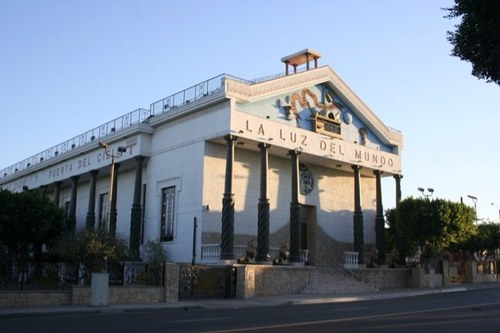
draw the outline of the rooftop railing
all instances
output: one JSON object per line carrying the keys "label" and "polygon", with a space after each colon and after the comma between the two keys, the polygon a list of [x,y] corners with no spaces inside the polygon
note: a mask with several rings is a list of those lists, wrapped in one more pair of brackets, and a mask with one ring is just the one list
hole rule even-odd
{"label": "rooftop railing", "polygon": [[208,96],[219,92],[224,89],[224,80],[227,78],[249,84],[253,84],[253,82],[232,76],[227,74],[222,74],[181,91],[177,93],[164,98],[151,104],[150,108],[151,112],[151,115],[156,115],[167,112],[172,109],[188,104]]}
{"label": "rooftop railing", "polygon": [[96,140],[98,141],[109,135],[122,130],[132,125],[142,122],[152,116],[161,114],[205,97],[219,92],[224,89],[224,80],[227,78],[252,85],[254,82],[246,80],[226,74],[222,74],[211,79],[205,81],[155,102],[150,105],[150,110],[140,108],[108,122],[86,132],[36,154],[21,161],[15,164],[0,170],[0,178],[4,178],[20,171],[34,166]]}
{"label": "rooftop railing", "polygon": [[278,78],[283,76],[283,74],[278,74],[254,80],[246,80],[227,74],[222,74],[215,77],[197,84],[181,91],[152,103],[149,110],[140,108],[126,114],[86,132],[36,154],[4,169],[0,170],[0,178],[4,178],[23,170],[34,166],[96,140],[98,141],[109,135],[122,130],[132,125],[142,122],[150,117],[168,112],[173,109],[193,102],[220,92],[224,90],[225,80],[230,79],[250,85]]}
{"label": "rooftop railing", "polygon": [[94,141],[98,142],[101,139],[109,135],[122,130],[128,127],[142,122],[150,116],[150,110],[144,109],[137,109],[124,115],[99,126],[86,132],[36,154],[17,163],[1,170],[0,173],[0,178],[3,178],[25,169],[32,167],[79,147]]}

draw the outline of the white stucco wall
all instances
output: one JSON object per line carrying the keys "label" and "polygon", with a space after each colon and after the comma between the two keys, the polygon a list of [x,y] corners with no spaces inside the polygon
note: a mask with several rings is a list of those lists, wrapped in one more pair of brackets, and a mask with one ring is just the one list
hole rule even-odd
{"label": "white stucco wall", "polygon": [[[317,224],[333,239],[340,242],[352,243],[353,238],[354,182],[352,172],[347,172],[330,169],[306,163],[314,176],[314,190],[308,195],[299,195],[300,204],[315,206],[317,210]],[[235,234],[257,236],[257,207],[260,191],[260,153],[243,149],[235,148],[235,155],[233,187],[235,205]],[[209,211],[205,211],[203,215],[203,231],[209,233],[221,233],[222,199],[224,188],[225,166],[225,146],[221,144],[207,143],[205,151],[203,193],[203,206],[209,206]],[[290,205],[291,181],[290,160],[285,156],[271,156],[269,158],[268,185],[268,195],[270,203],[270,234],[274,233],[288,224],[290,216]],[[374,230],[375,204],[375,177],[361,177],[361,192],[364,217],[365,237],[365,243],[374,243],[375,235]]]}
{"label": "white stucco wall", "polygon": [[[201,226],[203,205],[201,190],[203,185],[203,165],[205,140],[214,137],[219,133],[228,132],[229,116],[227,104],[221,104],[211,107],[201,112],[178,119],[157,127],[151,141],[151,154],[148,164],[145,227],[145,241],[159,239],[161,219],[161,189],[170,186],[176,186],[176,199],[174,229],[174,241],[164,242],[169,260],[180,262],[190,262],[192,258],[193,242],[193,221],[195,217]],[[201,252],[201,227],[197,231],[197,254]]]}

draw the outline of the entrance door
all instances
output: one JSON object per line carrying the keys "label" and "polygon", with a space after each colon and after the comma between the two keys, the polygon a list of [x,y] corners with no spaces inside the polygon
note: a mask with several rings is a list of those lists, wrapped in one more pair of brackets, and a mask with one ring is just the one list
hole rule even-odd
{"label": "entrance door", "polygon": [[301,205],[301,250],[308,250],[308,263],[312,265],[316,264],[315,263],[316,249],[316,207],[308,205]]}

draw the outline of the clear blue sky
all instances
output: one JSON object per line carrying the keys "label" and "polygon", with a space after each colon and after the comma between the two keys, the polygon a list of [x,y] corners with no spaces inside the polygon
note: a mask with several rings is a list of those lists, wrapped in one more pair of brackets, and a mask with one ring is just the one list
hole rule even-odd
{"label": "clear blue sky", "polygon": [[[330,65],[385,124],[403,131],[405,144],[403,152],[403,196],[418,196],[417,187],[434,187],[436,196],[473,205],[467,194],[478,196],[478,217],[499,221],[500,193],[498,130],[500,119],[500,86],[478,80],[470,75],[471,65],[449,55],[452,49],[445,35],[457,22],[442,18],[446,13],[440,8],[452,6],[452,0],[341,0],[259,0],[245,1],[223,0],[144,1],[112,0],[77,1],[63,0],[0,0],[0,7],[0,169],[10,165],[139,107],[149,108],[150,103],[221,73],[227,73],[248,79],[284,72],[281,57],[309,47],[321,53],[320,65]],[[394,180],[384,179],[384,208],[394,207]]]}

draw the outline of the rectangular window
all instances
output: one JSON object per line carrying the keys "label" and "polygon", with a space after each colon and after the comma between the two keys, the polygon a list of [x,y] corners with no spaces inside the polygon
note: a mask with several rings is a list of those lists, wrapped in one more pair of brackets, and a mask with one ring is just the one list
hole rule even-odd
{"label": "rectangular window", "polygon": [[107,230],[108,226],[109,208],[109,195],[108,193],[104,193],[99,195],[99,207],[98,224],[98,228],[103,230]]}
{"label": "rectangular window", "polygon": [[70,201],[66,201],[64,206],[65,212],[65,217],[67,218],[69,217],[70,209]]}
{"label": "rectangular window", "polygon": [[161,241],[172,241],[174,233],[173,234],[175,211],[174,213],[175,205],[175,186],[169,186],[171,187],[162,188],[161,193]]}

